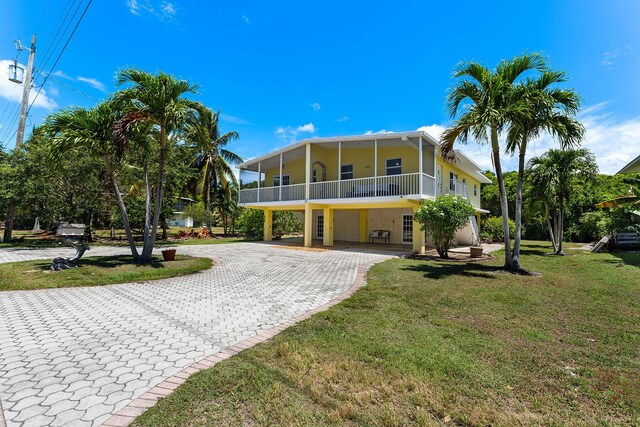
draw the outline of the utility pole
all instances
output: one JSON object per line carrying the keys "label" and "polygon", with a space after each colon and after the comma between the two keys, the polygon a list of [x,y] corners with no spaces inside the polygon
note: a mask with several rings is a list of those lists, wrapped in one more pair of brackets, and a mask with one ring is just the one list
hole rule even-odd
{"label": "utility pole", "polygon": [[[36,34],[33,34],[31,41],[30,52],[27,67],[24,74],[23,83],[23,93],[15,145],[15,151],[18,151],[23,142],[25,126],[29,104],[29,98],[32,80],[32,74],[36,50]],[[8,204],[3,241],[9,243],[12,237],[13,226],[15,215],[15,199],[11,198]]]}

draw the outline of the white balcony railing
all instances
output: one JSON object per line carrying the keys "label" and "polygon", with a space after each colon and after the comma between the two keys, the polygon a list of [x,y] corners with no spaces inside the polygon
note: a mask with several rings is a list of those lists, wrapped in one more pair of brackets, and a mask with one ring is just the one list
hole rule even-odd
{"label": "white balcony railing", "polygon": [[[420,195],[420,180],[422,180],[422,194],[428,196],[435,196],[435,177],[426,174],[413,173],[407,174],[363,178],[335,181],[330,181],[310,183],[310,189],[309,200],[375,197]],[[246,189],[240,191],[239,200],[240,204],[264,202],[289,201],[305,200],[305,184],[296,184],[279,187],[268,187],[259,189]]]}

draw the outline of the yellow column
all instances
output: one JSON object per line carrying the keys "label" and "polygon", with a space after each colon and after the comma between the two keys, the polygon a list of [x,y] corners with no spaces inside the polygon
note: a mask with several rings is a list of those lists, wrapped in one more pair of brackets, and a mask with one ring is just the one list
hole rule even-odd
{"label": "yellow column", "polygon": [[272,241],[272,223],[273,211],[267,209],[265,210],[264,211],[264,221],[263,240],[266,241]]}
{"label": "yellow column", "polygon": [[304,223],[304,247],[312,247],[313,231],[313,211],[310,204],[306,202],[305,206]]}
{"label": "yellow column", "polygon": [[362,209],[361,211],[360,209],[360,218],[359,222],[360,228],[360,242],[365,243],[368,241],[368,232],[367,234],[368,226],[368,222],[367,224],[368,218],[367,211],[366,209]]}
{"label": "yellow column", "polygon": [[323,211],[324,222],[323,235],[323,246],[333,246],[334,234],[334,229],[333,225],[334,221],[334,209],[328,208],[324,208]]}
{"label": "yellow column", "polygon": [[[419,223],[414,219],[413,224],[413,251],[419,254],[425,254],[425,234],[421,227]],[[417,211],[418,207],[413,208],[414,217],[415,219],[415,212]]]}

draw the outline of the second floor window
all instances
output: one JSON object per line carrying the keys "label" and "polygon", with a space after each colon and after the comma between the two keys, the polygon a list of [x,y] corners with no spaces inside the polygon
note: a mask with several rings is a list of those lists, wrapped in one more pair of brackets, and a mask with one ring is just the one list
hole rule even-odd
{"label": "second floor window", "polygon": [[402,174],[402,159],[400,158],[397,158],[393,159],[387,159],[386,162],[386,175],[398,175]]}
{"label": "second floor window", "polygon": [[474,196],[477,196],[477,186],[478,185],[474,184],[473,191]]}
{"label": "second floor window", "polygon": [[341,180],[345,180],[352,179],[354,178],[353,169],[353,164],[349,164],[351,165],[342,165],[341,168]]}
{"label": "second floor window", "polygon": [[456,188],[457,174],[450,172],[450,190],[452,191],[456,191]]}
{"label": "second floor window", "polygon": [[[290,175],[283,175],[282,178],[282,184],[283,186],[290,185]],[[273,186],[276,186],[274,187],[280,186],[280,176],[274,176],[273,179]]]}

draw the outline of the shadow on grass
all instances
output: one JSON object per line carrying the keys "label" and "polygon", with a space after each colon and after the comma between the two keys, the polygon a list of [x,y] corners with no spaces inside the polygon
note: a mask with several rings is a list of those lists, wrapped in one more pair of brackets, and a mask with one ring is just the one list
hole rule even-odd
{"label": "shadow on grass", "polygon": [[422,273],[426,278],[435,279],[450,277],[454,275],[466,277],[475,277],[480,278],[497,279],[493,273],[504,270],[500,267],[477,263],[445,263],[425,262],[423,263],[403,267],[404,270],[413,271]]}
{"label": "shadow on grass", "polygon": [[605,261],[613,264],[622,264],[629,265],[637,267],[640,267],[640,251],[616,251],[611,253],[612,255],[619,259],[619,261]]}
{"label": "shadow on grass", "polygon": [[[148,264],[135,264],[131,255],[116,255],[114,256],[81,258],[77,263],[78,267],[92,267],[104,269],[109,269],[116,268],[127,265],[132,265],[136,267],[150,267],[154,269],[161,269],[165,267],[160,258],[153,258],[152,262]],[[51,261],[43,261],[43,262],[36,264],[36,267],[45,270],[50,270],[51,266]]]}

